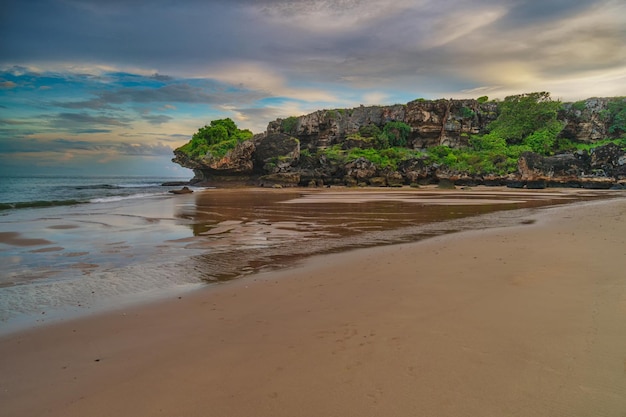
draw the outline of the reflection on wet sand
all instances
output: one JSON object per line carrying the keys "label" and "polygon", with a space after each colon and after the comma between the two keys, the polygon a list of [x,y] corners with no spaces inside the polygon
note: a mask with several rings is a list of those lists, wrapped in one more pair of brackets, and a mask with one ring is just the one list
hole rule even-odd
{"label": "reflection on wet sand", "polygon": [[405,189],[245,189],[213,189],[191,194],[36,210],[20,210],[4,214],[0,222],[0,332],[23,322],[51,320],[54,314],[60,317],[130,301],[144,300],[153,296],[170,295],[189,287],[231,279],[259,271],[284,267],[311,255],[339,252],[355,248],[414,241],[460,230],[494,227],[532,222],[533,208],[586,199],[609,198],[622,192],[581,190],[515,191],[504,189],[480,188],[469,190]]}
{"label": "reflection on wet sand", "polygon": [[281,267],[306,256],[377,245],[411,241],[464,229],[494,227],[521,222],[520,217],[529,213],[504,214],[513,209],[527,209],[607,195],[579,191],[535,192],[499,190],[465,190],[458,192],[430,190],[342,190],[338,192],[333,191],[271,190],[264,189],[226,190],[216,189],[197,194],[194,203],[180,206],[176,215],[190,222],[194,237],[176,240],[188,248],[203,250],[203,254],[193,257],[194,270],[206,281],[226,280],[256,271]]}

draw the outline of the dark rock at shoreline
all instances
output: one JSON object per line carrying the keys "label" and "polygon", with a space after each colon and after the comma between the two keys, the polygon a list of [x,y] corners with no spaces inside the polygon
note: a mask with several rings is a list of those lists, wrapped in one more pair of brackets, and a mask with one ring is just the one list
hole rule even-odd
{"label": "dark rock at shoreline", "polygon": [[160,185],[162,186],[186,186],[191,185],[190,182],[191,181],[172,181],[168,182],[165,182]]}
{"label": "dark rock at shoreline", "polygon": [[169,193],[176,194],[186,194],[193,193],[193,190],[192,190],[187,187],[183,187],[182,189],[178,190],[169,190]]}
{"label": "dark rock at shoreline", "polygon": [[294,187],[300,185],[300,175],[297,173],[289,172],[284,173],[276,173],[263,176],[259,178],[259,185],[262,187],[271,187],[276,188],[277,186],[284,187]]}
{"label": "dark rock at shoreline", "polygon": [[574,153],[546,157],[530,152],[523,153],[518,162],[518,171],[521,180],[526,182],[529,189],[529,183],[538,184],[544,182],[546,186],[557,187],[600,189],[608,189],[615,185],[622,180],[626,179],[626,152],[616,145],[611,143],[588,151],[578,151]]}

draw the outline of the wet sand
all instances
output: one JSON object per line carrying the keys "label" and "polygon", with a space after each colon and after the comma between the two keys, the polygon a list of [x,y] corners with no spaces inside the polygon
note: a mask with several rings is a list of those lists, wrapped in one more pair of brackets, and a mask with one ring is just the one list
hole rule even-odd
{"label": "wet sand", "polygon": [[158,416],[607,416],[624,417],[626,409],[626,199],[560,206],[533,212],[518,226],[445,235],[415,243],[364,249],[312,258],[293,268],[253,275],[167,301],[135,307],[10,335],[0,339],[0,416]]}
{"label": "wet sand", "polygon": [[25,327],[45,324],[72,316],[79,316],[121,305],[176,294],[206,285],[272,269],[279,269],[310,256],[394,243],[410,242],[453,231],[515,224],[527,209],[585,199],[605,199],[618,191],[560,190],[513,190],[500,188],[477,187],[472,189],[442,190],[430,186],[417,189],[344,188],[318,189],[212,189],[181,196],[164,195],[80,205],[7,211],[0,218],[0,336]]}

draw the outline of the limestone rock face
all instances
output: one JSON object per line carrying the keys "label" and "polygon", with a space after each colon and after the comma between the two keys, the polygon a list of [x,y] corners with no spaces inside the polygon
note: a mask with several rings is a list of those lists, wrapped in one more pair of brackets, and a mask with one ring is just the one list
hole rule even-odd
{"label": "limestone rock face", "polygon": [[592,171],[602,175],[602,174],[620,179],[626,178],[626,153],[617,145],[611,143],[604,146],[593,149],[589,154],[590,164]]}
{"label": "limestone rock face", "polygon": [[377,173],[377,168],[375,164],[365,158],[361,157],[345,165],[346,177],[354,178],[358,182],[363,181],[369,178],[374,177]]}
{"label": "limestone rock face", "polygon": [[259,179],[259,185],[263,187],[294,187],[300,184],[301,178],[300,174],[295,172],[288,172],[286,173],[277,173],[261,176]]}
{"label": "limestone rock face", "polygon": [[217,160],[211,161],[209,164],[210,169],[217,171],[223,174],[251,174],[254,167],[252,157],[255,151],[255,143],[248,141],[246,141],[239,144],[222,158]]}
{"label": "limestone rock face", "polygon": [[609,126],[605,117],[610,99],[606,98],[593,98],[577,103],[565,103],[559,114],[559,119],[565,123],[565,126],[560,136],[577,142],[590,143],[610,137]]}
{"label": "limestone rock face", "polygon": [[564,154],[546,157],[530,152],[523,153],[518,162],[518,169],[521,180],[530,183],[543,182],[547,185],[593,188],[609,188],[617,182],[626,179],[626,152],[621,150],[619,146],[611,144],[596,148],[591,152],[581,151],[571,154]]}
{"label": "limestone rock face", "polygon": [[300,156],[300,144],[298,139],[283,133],[274,133],[260,137],[257,141],[253,160],[258,171],[263,171],[271,173],[285,172],[289,171],[290,167],[297,161]]}
{"label": "limestone rock face", "polygon": [[433,172],[435,168],[426,164],[423,159],[409,159],[411,160],[402,161],[399,165],[399,171],[406,179],[408,183],[412,183],[416,184],[427,180],[433,176]]}
{"label": "limestone rock face", "polygon": [[395,171],[390,171],[385,174],[386,182],[388,186],[393,187],[401,187],[405,182],[404,178],[399,172]]}
{"label": "limestone rock face", "polygon": [[475,100],[442,100],[433,101],[427,100],[416,100],[403,105],[358,107],[351,109],[322,110],[303,116],[286,119],[278,119],[269,123],[266,134],[286,133],[299,139],[302,147],[309,149],[323,148],[337,144],[343,144],[349,135],[356,134],[361,126],[372,125],[382,128],[386,122],[399,121],[407,124],[412,128],[407,147],[416,148],[423,148],[438,145],[445,145],[454,147],[466,145],[470,134],[483,133],[489,123],[497,118],[497,103],[479,103]]}
{"label": "limestone rock face", "polygon": [[222,158],[218,159],[207,156],[200,158],[191,158],[183,152],[179,151],[174,151],[175,155],[174,162],[184,167],[194,170],[196,177],[202,177],[213,174],[226,175],[252,174],[254,168],[252,156],[255,150],[255,144],[250,141],[244,141],[231,150]]}

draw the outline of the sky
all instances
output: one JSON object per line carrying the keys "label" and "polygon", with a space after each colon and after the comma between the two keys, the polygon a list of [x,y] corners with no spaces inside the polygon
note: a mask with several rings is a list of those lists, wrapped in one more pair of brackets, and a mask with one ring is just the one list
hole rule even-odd
{"label": "sky", "polygon": [[173,149],[187,142],[195,131],[212,120],[229,117],[240,126],[261,134],[271,120],[305,114],[321,109],[404,103],[419,98],[503,98],[508,95],[548,90],[555,99],[569,102],[596,96],[626,96],[626,1],[616,0],[214,0],[3,0],[0,10],[0,175],[18,174],[135,175],[191,176],[191,172],[171,163]]}

